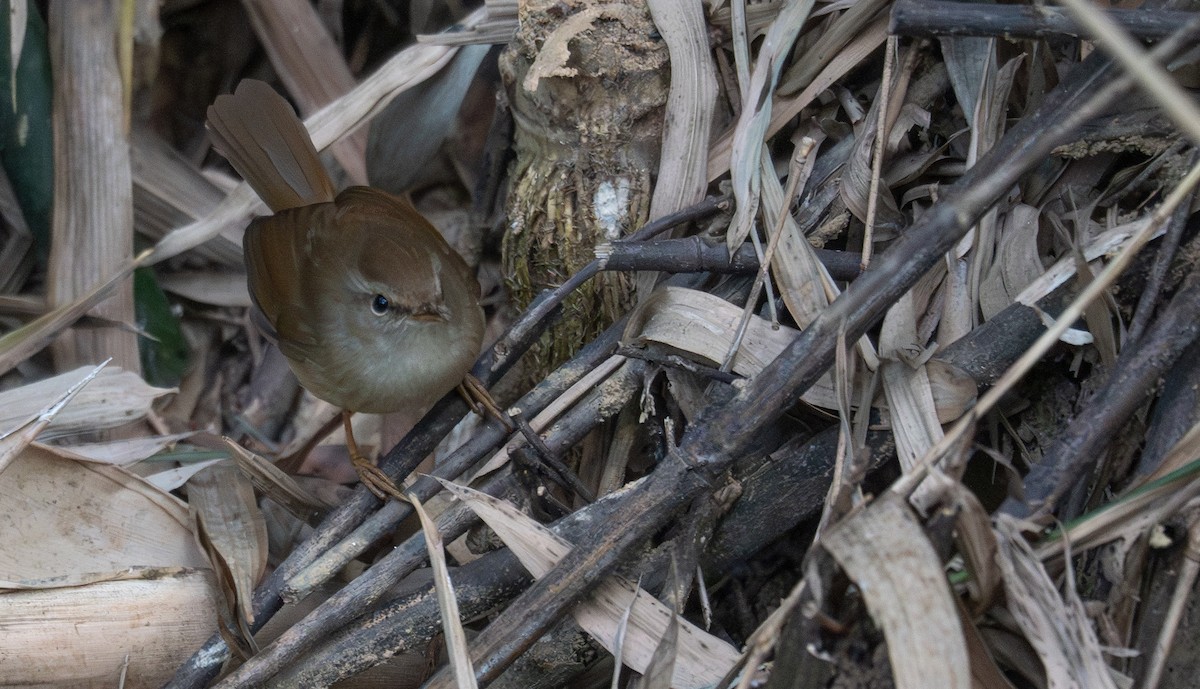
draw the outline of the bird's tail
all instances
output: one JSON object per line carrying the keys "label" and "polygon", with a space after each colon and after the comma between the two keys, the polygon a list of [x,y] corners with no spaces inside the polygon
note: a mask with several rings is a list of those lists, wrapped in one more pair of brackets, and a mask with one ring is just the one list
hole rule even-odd
{"label": "bird's tail", "polygon": [[320,160],[308,132],[288,102],[264,82],[246,79],[241,82],[234,93],[219,96],[207,110],[207,126],[215,146],[274,212],[316,203],[332,201],[336,195],[333,182]]}

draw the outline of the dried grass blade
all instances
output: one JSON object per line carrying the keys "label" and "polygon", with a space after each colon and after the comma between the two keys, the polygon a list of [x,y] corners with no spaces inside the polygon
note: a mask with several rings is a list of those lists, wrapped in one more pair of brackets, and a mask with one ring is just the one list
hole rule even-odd
{"label": "dried grass blade", "polygon": [[761,178],[760,160],[771,117],[774,90],[787,57],[816,0],[789,0],[772,24],[760,49],[743,104],[744,108],[734,130],[731,169],[736,208],[727,238],[728,247],[733,251],[744,242],[751,230],[759,209]]}
{"label": "dried grass blade", "polygon": [[416,497],[410,494],[406,497],[412,505],[420,521],[430,559],[450,664],[457,686],[461,689],[473,689],[478,687],[470,658],[465,633],[461,623],[458,605],[446,563],[444,545],[436,524]]}
{"label": "dried grass blade", "polygon": [[139,264],[140,260],[127,260],[116,272],[71,302],[57,307],[29,323],[0,337],[0,373],[6,373],[18,364],[47,346],[64,329],[68,327],[109,296],[118,288]]}
{"label": "dried grass blade", "polygon": [[[795,96],[780,99],[772,106],[770,120],[765,132],[766,136],[772,136],[834,83],[860,64],[869,54],[885,42],[887,34],[887,17],[880,17],[843,49],[841,53],[825,67],[801,93]],[[708,181],[713,181],[731,169],[735,130],[729,130],[721,135],[710,147],[708,165]]]}
{"label": "dried grass blade", "polygon": [[966,689],[972,685],[966,644],[958,617],[956,605],[943,572],[939,557],[910,509],[897,497],[885,496],[864,510],[856,513],[828,529],[822,541],[824,547],[859,587],[873,618],[885,634],[894,678],[897,689],[913,689],[934,686],[950,689]]}
{"label": "dried grass blade", "polygon": [[1001,513],[995,523],[999,548],[996,560],[1003,577],[1009,608],[1029,642],[1034,646],[1045,668],[1049,686],[1077,689],[1116,689],[1117,685],[1103,657],[1099,642],[1081,602],[1071,589],[1065,601],[1059,594],[1053,581],[1029,546],[1020,530],[1018,520]]}
{"label": "dried grass blade", "polygon": [[[666,632],[671,615],[669,608],[624,577],[612,576],[602,582],[590,596],[574,608],[572,614],[576,622],[612,653],[616,631],[626,607],[632,605],[627,632],[628,642],[623,646],[626,665],[639,672],[645,672],[651,657],[651,649],[656,648]],[[508,503],[471,489],[439,479],[444,487],[469,505],[501,538],[513,551],[525,567],[536,577],[542,576],[571,549],[571,545]],[[678,649],[671,685],[677,689],[689,689],[709,686],[718,681],[740,656],[733,647],[685,621],[679,625]]]}

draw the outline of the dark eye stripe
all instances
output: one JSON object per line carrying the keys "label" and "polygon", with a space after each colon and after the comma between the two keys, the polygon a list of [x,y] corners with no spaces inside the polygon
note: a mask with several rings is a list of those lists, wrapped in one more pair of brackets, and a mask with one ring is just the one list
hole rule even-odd
{"label": "dark eye stripe", "polygon": [[378,316],[386,314],[390,306],[388,298],[381,294],[377,294],[372,297],[372,300],[370,306],[372,313]]}

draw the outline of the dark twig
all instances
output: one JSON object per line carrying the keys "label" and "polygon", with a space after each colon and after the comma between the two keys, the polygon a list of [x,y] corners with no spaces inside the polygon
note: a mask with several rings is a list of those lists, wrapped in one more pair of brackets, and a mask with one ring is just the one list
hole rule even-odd
{"label": "dark twig", "polygon": [[[640,243],[615,242],[598,246],[596,250],[602,270],[629,271],[659,271],[673,273],[706,272],[714,273],[753,274],[759,270],[759,262],[752,245],[742,245],[731,257],[724,241],[716,242],[697,236],[677,239],[651,240]],[[821,249],[815,249],[815,254],[836,281],[851,281],[860,274],[861,255],[854,253]]]}
{"label": "dark twig", "polygon": [[[893,5],[889,30],[895,34],[918,37],[965,36],[1002,37],[1012,39],[1045,38],[1058,36],[1079,37],[1084,35],[1074,20],[1061,8],[1045,4],[1033,5],[1011,5],[950,2],[939,0],[898,0]],[[1153,9],[1126,9],[1110,8],[1105,12],[1136,38],[1159,39],[1166,37],[1195,16],[1194,12]]]}
{"label": "dark twig", "polygon": [[1033,514],[1043,516],[1054,510],[1057,502],[1066,492],[1086,478],[1087,473],[1106,456],[1106,449],[1123,431],[1130,417],[1146,402],[1157,387],[1161,378],[1200,333],[1200,270],[1193,270],[1180,290],[1143,337],[1122,352],[1109,377],[1095,395],[1093,404],[1083,413],[1079,414],[1055,440],[1043,457],[1031,470],[1024,481],[1027,505],[1010,498],[1002,506],[1002,511],[1022,516]]}
{"label": "dark twig", "polygon": [[[1156,260],[1152,267],[1135,310],[1132,321],[1127,332],[1129,342],[1135,342],[1140,339],[1148,324],[1160,297],[1160,292],[1168,270],[1178,249],[1192,204],[1190,200],[1184,202],[1173,214],[1159,248]],[[1188,167],[1195,165],[1198,155],[1194,150],[1189,157]]]}
{"label": "dark twig", "polygon": [[536,459],[550,475],[551,479],[565,490],[573,492],[588,503],[594,502],[596,498],[594,493],[585,485],[571,469],[558,458],[557,453],[548,446],[542,437],[528,422],[523,414],[513,417],[519,431],[535,452]]}
{"label": "dark twig", "polygon": [[724,383],[730,383],[743,377],[736,374],[719,370],[715,367],[702,365],[678,355],[672,355],[664,354],[650,348],[627,346],[622,346],[617,353],[631,358],[640,359],[667,367],[683,370],[713,380]]}

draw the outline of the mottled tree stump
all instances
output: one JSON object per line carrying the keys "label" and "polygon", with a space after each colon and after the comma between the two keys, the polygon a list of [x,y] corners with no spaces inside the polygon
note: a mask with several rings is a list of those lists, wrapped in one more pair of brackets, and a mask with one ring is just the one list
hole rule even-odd
{"label": "mottled tree stump", "polygon": [[[509,222],[503,244],[504,262],[515,305],[523,309],[540,290],[558,284],[593,259],[593,248],[598,242],[617,239],[646,221],[650,204],[651,178],[657,166],[669,80],[667,48],[655,29],[645,2],[609,3],[581,0],[558,2],[536,0],[521,3],[520,28],[499,61],[516,124],[515,149],[507,207]],[[629,307],[633,282],[628,274],[602,273],[565,302],[563,320],[547,334],[533,355],[531,375],[540,378]]]}

